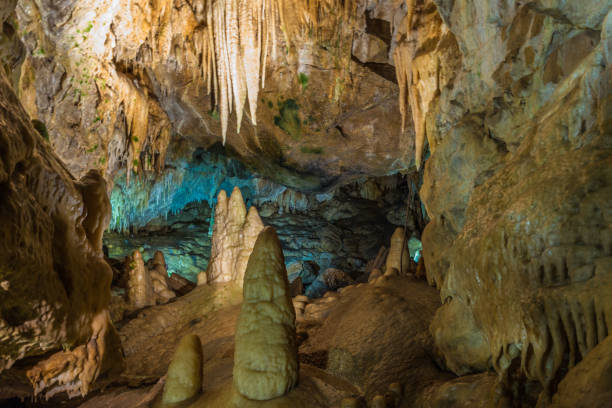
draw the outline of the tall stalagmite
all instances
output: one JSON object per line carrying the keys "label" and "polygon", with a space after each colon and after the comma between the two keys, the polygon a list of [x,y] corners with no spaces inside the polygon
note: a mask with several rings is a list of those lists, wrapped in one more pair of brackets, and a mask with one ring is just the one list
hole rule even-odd
{"label": "tall stalagmite", "polygon": [[242,284],[248,260],[258,235],[263,228],[263,224],[254,205],[247,212],[242,195],[239,188],[235,187],[228,201],[226,191],[221,191],[218,196],[215,212],[210,262],[207,271],[199,273],[207,275],[205,280],[202,275],[198,280],[202,282],[219,282],[236,281]]}
{"label": "tall stalagmite", "polygon": [[259,400],[268,400],[285,394],[294,387],[297,381],[298,373],[297,348],[295,326],[295,312],[289,292],[289,287],[282,249],[275,230],[267,226],[259,235],[249,260],[244,282],[244,299],[236,330],[233,378],[234,384],[239,393],[250,399]]}

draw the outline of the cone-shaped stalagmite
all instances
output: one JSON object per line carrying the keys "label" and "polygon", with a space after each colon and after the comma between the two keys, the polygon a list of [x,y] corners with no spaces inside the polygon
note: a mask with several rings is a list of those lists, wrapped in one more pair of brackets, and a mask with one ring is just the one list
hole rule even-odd
{"label": "cone-shaped stalagmite", "polygon": [[388,256],[387,256],[385,273],[389,273],[394,268],[403,275],[404,275],[408,272],[410,263],[410,257],[407,245],[407,241],[404,236],[404,228],[399,227],[395,229],[390,241],[390,248]]}
{"label": "cone-shaped stalagmite", "polygon": [[283,253],[275,230],[267,226],[259,235],[249,260],[244,279],[244,299],[236,330],[233,381],[237,391],[247,398],[257,400],[268,400],[285,394],[296,384],[298,375],[297,349],[295,327],[295,314],[289,291]]}
{"label": "cone-shaped stalagmite", "polygon": [[168,369],[166,382],[163,390],[162,403],[175,403],[187,400],[200,392],[202,385],[202,348],[200,340],[197,335],[191,334],[183,337],[178,346]]}
{"label": "cone-shaped stalagmite", "polygon": [[129,267],[128,290],[128,298],[131,305],[138,308],[154,305],[154,293],[149,272],[145,266],[141,253],[138,250],[133,252]]}

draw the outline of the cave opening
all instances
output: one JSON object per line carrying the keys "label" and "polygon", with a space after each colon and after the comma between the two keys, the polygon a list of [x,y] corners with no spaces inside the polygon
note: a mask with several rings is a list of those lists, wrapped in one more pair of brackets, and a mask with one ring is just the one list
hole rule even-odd
{"label": "cave opening", "polygon": [[[145,174],[141,177],[133,177],[128,185],[124,173],[115,179],[111,194],[112,213],[110,226],[103,239],[106,254],[117,265],[135,251],[140,251],[145,259],[152,259],[157,250],[164,253],[168,276],[175,273],[196,284],[199,272],[206,271],[211,254],[211,244],[215,219],[214,215],[219,193],[223,190],[229,195],[235,187],[239,188],[247,210],[252,206],[256,207],[264,224],[275,227],[284,249],[286,267],[290,270],[301,270],[306,261],[322,272],[330,268],[342,269],[354,280],[367,280],[366,265],[383,248],[388,247],[392,232],[398,227],[405,228],[407,244],[412,261],[418,262],[421,250],[420,237],[426,216],[418,196],[419,174],[415,172],[405,175],[397,174],[378,177],[363,177],[323,192],[303,192],[266,179],[252,172],[238,160],[230,158],[219,143],[208,149],[196,148],[190,157],[168,158],[163,174]],[[328,286],[308,280],[305,290],[308,295],[317,297],[324,293]],[[313,283],[318,287],[308,288]]]}

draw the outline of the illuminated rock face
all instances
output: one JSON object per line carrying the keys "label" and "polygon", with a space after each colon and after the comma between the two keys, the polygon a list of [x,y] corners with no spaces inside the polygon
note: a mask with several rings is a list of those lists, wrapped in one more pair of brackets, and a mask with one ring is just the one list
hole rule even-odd
{"label": "illuminated rock face", "polygon": [[[20,31],[29,33],[26,43],[28,51],[20,87],[27,112],[46,123],[55,149],[73,173],[80,176],[90,168],[104,169],[110,178],[123,168],[129,173],[157,172],[164,168],[166,153],[181,136],[194,146],[207,147],[222,140],[242,159],[270,179],[295,187],[314,189],[362,175],[384,175],[412,165],[414,146],[410,125],[401,133],[397,86],[392,75],[381,74],[351,57],[354,30],[366,35],[366,16],[357,1],[326,0],[322,1],[193,1],[182,7],[170,7],[163,1],[101,2],[93,10],[89,1],[61,0],[50,7],[32,0],[21,0],[18,15]],[[377,64],[392,72],[385,40],[372,41]],[[358,141],[359,147],[347,148],[346,139]]]}
{"label": "illuminated rock face", "polygon": [[[436,39],[441,41],[450,31],[462,52],[453,59],[432,61],[448,68],[461,63],[451,83],[436,94],[431,112],[423,117],[432,155],[426,162],[421,196],[432,219],[423,235],[423,253],[429,281],[439,287],[445,304],[438,312],[431,329],[446,365],[458,374],[481,369],[489,364],[505,376],[517,365],[521,376],[540,382],[545,390],[540,399],[546,401],[560,374],[575,365],[608,334],[612,305],[607,294],[612,284],[608,262],[611,252],[609,218],[611,207],[610,80],[612,75],[606,50],[609,45],[609,27],[602,21],[611,8],[609,2],[585,1],[578,10],[572,2],[549,2],[545,5],[495,1],[457,2],[435,1],[444,23]],[[451,325],[460,322],[467,330],[452,330]]]}
{"label": "illuminated rock face", "polygon": [[213,231],[212,246],[208,268],[205,273],[206,279],[198,278],[198,282],[221,282],[236,281],[242,284],[248,260],[258,235],[264,227],[255,207],[250,207],[248,214],[239,188],[235,187],[228,201],[226,192],[221,190],[217,199],[217,205],[215,209],[215,223]]}
{"label": "illuminated rock face", "polygon": [[79,182],[74,180],[43,138],[37,133],[10,87],[4,75],[0,72],[0,216],[2,227],[0,231],[0,373],[23,358],[40,356],[68,346],[71,350],[57,353],[29,370],[28,375],[36,393],[46,392],[48,396],[65,390],[69,395],[85,394],[108,362],[120,365],[119,344],[107,346],[115,334],[108,311],[112,273],[103,256],[101,238],[109,220],[110,208],[104,180],[97,171],[88,172]]}
{"label": "illuminated rock face", "polygon": [[236,329],[233,381],[238,392],[249,399],[260,400],[268,400],[285,394],[296,384],[298,375],[297,348],[295,326],[295,313],[290,294],[283,254],[277,235],[273,228],[267,227],[258,236],[244,276],[244,299]]}

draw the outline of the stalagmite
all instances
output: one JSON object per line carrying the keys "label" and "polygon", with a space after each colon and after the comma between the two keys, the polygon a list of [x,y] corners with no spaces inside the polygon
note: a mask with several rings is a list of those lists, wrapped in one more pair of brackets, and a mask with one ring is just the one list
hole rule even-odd
{"label": "stalagmite", "polygon": [[164,256],[161,251],[156,251],[153,258],[147,264],[153,290],[157,298],[157,303],[164,303],[173,298],[177,295],[169,288],[168,281],[167,268]]}
{"label": "stalagmite", "polygon": [[168,369],[166,381],[163,392],[162,403],[167,404],[177,403],[188,399],[196,395],[201,391],[202,385],[202,363],[203,359],[200,339],[197,335],[191,334],[183,337],[178,345]]}
{"label": "stalagmite", "polygon": [[404,236],[404,228],[398,226],[395,230],[391,238],[389,254],[388,254],[386,262],[385,274],[390,273],[391,269],[395,269],[403,276],[407,274],[409,269],[410,257]]}
{"label": "stalagmite", "polygon": [[129,268],[128,289],[128,298],[131,305],[138,308],[154,305],[154,294],[149,273],[145,265],[140,251],[134,251],[130,260]]}
{"label": "stalagmite", "polygon": [[241,395],[253,400],[268,400],[285,394],[296,385],[298,374],[297,351],[294,308],[290,297],[283,253],[275,230],[268,226],[260,233],[248,263],[244,284],[244,299],[236,329],[233,377],[234,386]]}
{"label": "stalagmite", "polygon": [[235,187],[229,200],[224,190],[219,193],[215,210],[215,223],[213,229],[212,247],[210,261],[207,271],[199,274],[205,274],[206,278],[202,277],[198,279],[199,284],[216,281],[220,282],[235,281],[242,283],[248,260],[258,235],[263,228],[263,224],[255,207],[250,207],[248,214],[239,188]]}

